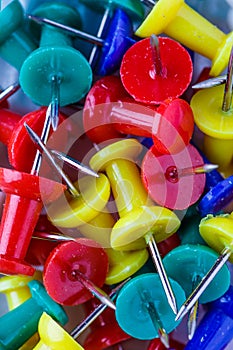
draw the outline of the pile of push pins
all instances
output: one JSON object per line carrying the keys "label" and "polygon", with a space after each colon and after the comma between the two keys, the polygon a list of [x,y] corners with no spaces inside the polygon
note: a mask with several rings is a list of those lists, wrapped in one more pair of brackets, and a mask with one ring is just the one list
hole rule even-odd
{"label": "pile of push pins", "polygon": [[[233,289],[231,274],[233,259],[233,112],[232,98],[233,78],[233,29],[231,1],[202,0],[117,0],[27,1],[0,1],[0,58],[6,69],[0,77],[0,141],[1,145],[0,168],[1,222],[0,227],[0,300],[6,310],[0,308],[0,350],[66,350],[137,349],[160,350],[168,349],[207,350],[231,349],[233,345]],[[5,80],[12,68],[17,78],[5,87]],[[27,113],[22,113],[21,102],[25,102]]]}

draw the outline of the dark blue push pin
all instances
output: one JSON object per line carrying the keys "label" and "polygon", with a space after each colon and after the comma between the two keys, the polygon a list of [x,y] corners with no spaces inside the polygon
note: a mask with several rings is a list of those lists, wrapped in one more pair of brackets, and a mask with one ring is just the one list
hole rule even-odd
{"label": "dark blue push pin", "polygon": [[206,313],[198,326],[192,339],[186,344],[185,350],[222,350],[232,341],[233,329],[233,285],[228,290],[222,297],[210,304],[210,310]]}
{"label": "dark blue push pin", "polygon": [[63,325],[67,323],[68,319],[65,312],[61,306],[51,299],[40,282],[34,280],[28,283],[32,297],[16,308],[4,315],[0,319],[0,350],[15,350],[20,348],[31,336],[37,332],[39,320],[43,312],[46,312],[58,322]]}
{"label": "dark blue push pin", "polygon": [[116,9],[110,21],[108,26],[105,26],[105,29],[101,38],[92,35],[82,31],[57,22],[44,17],[39,17],[31,15],[27,16],[38,23],[42,23],[53,26],[57,28],[61,29],[67,32],[71,35],[79,37],[79,38],[96,45],[101,49],[95,57],[95,60],[93,61],[90,55],[89,61],[96,74],[102,76],[106,75],[111,74],[119,68],[123,56],[130,46],[132,46],[136,41],[132,39],[133,31],[132,22],[126,12],[120,9]]}

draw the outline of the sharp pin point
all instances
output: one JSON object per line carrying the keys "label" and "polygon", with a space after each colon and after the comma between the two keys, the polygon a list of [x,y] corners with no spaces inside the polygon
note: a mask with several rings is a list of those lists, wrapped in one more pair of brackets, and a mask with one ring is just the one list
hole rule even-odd
{"label": "sharp pin point", "polygon": [[163,287],[165,293],[169,304],[175,315],[177,314],[177,310],[176,299],[173,292],[167,275],[162,262],[161,257],[156,244],[153,234],[147,234],[146,239],[151,255],[153,261],[155,265]]}
{"label": "sharp pin point", "polygon": [[185,316],[188,312],[194,305],[211,282],[218,272],[227,261],[232,253],[231,249],[226,247],[213,265],[197,286],[186,300],[181,307],[175,319],[176,321]]}
{"label": "sharp pin point", "polygon": [[48,149],[46,147],[42,141],[36,133],[25,123],[24,124],[24,125],[29,135],[34,143],[39,146],[40,150],[42,150],[46,156],[47,158],[56,170],[62,177],[66,183],[69,190],[72,195],[76,197],[80,195],[79,194],[77,190],[72,183],[65,173],[64,173],[62,169],[55,161],[52,155]]}
{"label": "sharp pin point", "polygon": [[80,272],[77,269],[75,272],[75,276],[73,276],[82,283],[85,288],[86,288],[105,305],[108,306],[114,310],[116,310],[116,306],[115,305],[107,293],[106,293],[101,289],[98,287],[84,275]]}
{"label": "sharp pin point", "polygon": [[168,335],[163,327],[162,323],[157,312],[154,304],[152,300],[151,299],[150,295],[147,290],[142,290],[144,291],[139,291],[141,299],[145,306],[148,312],[152,322],[155,328],[158,333],[160,340],[164,345],[168,350],[170,346],[169,343],[169,339]]}
{"label": "sharp pin point", "polygon": [[61,80],[57,75],[53,75],[51,79],[51,85],[52,97],[51,102],[49,106],[51,120],[51,124],[54,131],[57,129],[59,121],[59,113],[60,95],[60,86]]}
{"label": "sharp pin point", "polygon": [[61,235],[57,234],[51,234],[43,232],[37,232],[37,235],[32,237],[35,239],[45,240],[54,241],[66,241],[75,240],[75,238],[68,236]]}
{"label": "sharp pin point", "polygon": [[74,168],[79,170],[86,174],[93,176],[98,178],[99,177],[98,173],[97,173],[88,167],[77,160],[76,160],[62,152],[55,150],[51,150],[51,153],[59,159],[63,161]]}
{"label": "sharp pin point", "polygon": [[225,83],[227,78],[227,75],[222,75],[224,76],[214,77],[216,78],[211,78],[196,84],[191,87],[194,89],[201,89],[210,88],[221,85]]}

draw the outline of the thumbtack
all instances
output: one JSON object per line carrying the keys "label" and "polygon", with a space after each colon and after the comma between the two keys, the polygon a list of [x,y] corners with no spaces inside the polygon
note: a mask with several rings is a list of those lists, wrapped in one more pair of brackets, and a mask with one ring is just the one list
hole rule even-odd
{"label": "thumbtack", "polygon": [[233,121],[231,104],[232,106],[233,57],[233,47],[229,57],[227,76],[225,86],[219,86],[199,91],[192,97],[190,104],[194,114],[194,119],[198,127],[204,134],[204,139],[203,144],[204,148],[204,152],[209,161],[219,163],[219,169],[227,178],[227,173],[232,174],[233,140],[232,135]]}
{"label": "thumbtack", "polygon": [[108,268],[108,262],[107,255],[102,247],[94,241],[86,238],[80,238],[73,241],[62,243],[55,247],[46,261],[44,269],[44,285],[49,295],[57,302],[64,305],[78,305],[90,299],[94,295],[107,305],[115,309],[115,305],[104,291],[99,288],[104,284]]}
{"label": "thumbtack", "polygon": [[[176,301],[166,274],[162,264],[160,255],[157,248],[155,239],[159,242],[172,235],[180,225],[179,219],[171,211],[153,205],[143,187],[137,167],[135,163],[137,156],[142,152],[142,146],[137,140],[131,139],[126,139],[112,144],[102,149],[91,158],[90,163],[91,167],[96,171],[104,170],[108,176],[120,218],[113,227],[111,235],[111,244],[112,248],[122,250],[135,249],[135,243],[139,248],[143,248],[148,245],[155,265],[163,284],[164,290],[172,310],[176,313]],[[157,225],[161,228],[157,231]]]}
{"label": "thumbtack", "polygon": [[148,151],[143,159],[142,166],[142,178],[144,185],[152,199],[158,204],[167,208],[181,210],[186,209],[197,201],[203,193],[205,185],[205,172],[217,166],[213,165],[209,166],[203,164],[203,160],[197,149],[189,143],[180,153],[172,154],[166,154],[162,155],[158,154],[155,145]]}
{"label": "thumbtack", "polygon": [[220,85],[225,84],[227,77],[227,75],[222,75],[222,76],[211,78],[204,81],[198,83],[192,86],[193,89],[202,89],[211,88]]}
{"label": "thumbtack", "polygon": [[42,350],[46,348],[48,350],[58,350],[62,349],[77,350],[84,350],[84,348],[78,343],[56,322],[44,311],[39,320],[38,326],[38,330],[40,339],[37,345],[32,350]]}
{"label": "thumbtack", "polygon": [[[62,106],[77,102],[85,95],[91,86],[92,78],[92,72],[90,66],[83,55],[71,46],[72,42],[70,37],[59,30],[55,30],[49,26],[44,26],[41,31],[40,48],[31,53],[24,62],[21,68],[19,79],[22,90],[37,104],[51,107],[51,120],[54,131],[57,127],[58,123],[58,117],[59,105]],[[35,9],[33,15],[44,16],[56,21],[58,18],[62,18],[63,24],[74,25],[80,22],[80,18],[75,9],[65,4],[52,2],[41,5]],[[47,92],[50,86],[50,94]],[[46,72],[43,68],[47,67]],[[32,79],[34,83],[31,84]]]}
{"label": "thumbtack", "polygon": [[66,314],[62,307],[59,305],[49,297],[41,283],[37,281],[30,281],[28,284],[32,296],[22,304],[13,310],[4,315],[0,319],[0,344],[2,348],[8,350],[17,349],[27,341],[33,334],[37,332],[38,323],[41,315],[45,311],[60,323],[64,325],[67,323],[68,319]]}
{"label": "thumbtack", "polygon": [[75,36],[81,39],[96,45],[94,48],[97,46],[101,49],[98,56],[95,57],[95,62],[93,62],[93,49],[90,56],[89,61],[90,64],[94,63],[93,64],[96,75],[107,75],[112,73],[118,69],[120,65],[122,58],[127,49],[136,41],[131,38],[133,34],[133,30],[130,19],[124,11],[120,9],[116,9],[114,12],[109,24],[105,30],[105,34],[103,39],[98,36],[99,35],[95,36],[74,28],[70,27],[58,22],[53,21],[47,18],[37,17],[32,15],[28,15],[28,18],[38,23],[42,24],[46,24],[62,30],[69,33],[70,35]]}
{"label": "thumbtack", "polygon": [[5,89],[3,90],[5,91],[0,92],[0,103],[4,102],[7,99],[11,96],[17,91],[19,90],[20,86],[18,83],[14,83],[12,84]]}
{"label": "thumbtack", "polygon": [[[166,255],[163,260],[168,276],[178,282],[185,292],[188,296],[198,285],[216,260],[218,255],[215,251],[208,247],[198,244],[199,245],[186,244],[175,248]],[[215,277],[212,282],[201,296],[193,305],[189,314],[188,325],[188,336],[190,340],[193,336],[196,328],[199,304],[203,304],[217,299],[225,293],[229,287],[230,283],[230,273],[228,267],[225,265]]]}
{"label": "thumbtack", "polygon": [[[160,104],[165,100],[171,98],[177,98],[182,95],[189,85],[191,81],[193,70],[192,60],[187,50],[176,41],[167,37],[157,37],[153,34],[152,37],[141,40],[132,45],[126,52],[122,60],[120,71],[121,82],[127,91],[136,101],[150,105],[155,105]],[[172,59],[175,55],[176,60]],[[131,84],[133,80],[135,84]],[[132,65],[132,60],[135,63]]]}
{"label": "thumbtack", "polygon": [[189,6],[182,0],[174,0],[172,6],[168,0],[158,0],[154,5],[150,13],[136,31],[135,34],[141,37],[148,37],[153,34],[159,35],[159,34],[163,33],[176,40],[190,49],[212,60],[212,65],[210,75],[217,76],[225,69],[231,48],[233,39],[233,32],[226,34]]}
{"label": "thumbtack", "polygon": [[222,268],[228,259],[232,260],[232,251],[231,247],[233,234],[232,233],[232,215],[228,214],[227,216],[221,216],[221,215],[214,217],[211,215],[209,215],[205,218],[201,220],[199,227],[201,236],[206,242],[210,246],[216,251],[220,252],[220,255],[198,285],[186,300],[179,311],[176,317],[179,319],[185,315],[192,307],[205,290],[210,283],[216,275]]}
{"label": "thumbtack", "polygon": [[36,49],[36,45],[35,44],[24,30],[23,26],[25,21],[23,8],[20,2],[16,0],[12,0],[5,8],[0,11],[0,33],[1,31],[0,40],[0,56],[7,62],[11,65],[15,67],[19,72],[22,65],[25,60],[32,51]]}
{"label": "thumbtack", "polygon": [[[156,273],[146,273],[133,278],[122,288],[118,295],[116,302],[116,319],[122,329],[131,336],[138,339],[145,340],[160,338],[161,342],[169,349],[169,345],[168,334],[178,326],[178,323],[174,320],[174,315],[168,304],[159,278]],[[184,292],[178,283],[171,279],[170,279],[177,301],[177,305],[181,304],[183,299],[185,298]],[[128,300],[127,304],[124,300]]]}

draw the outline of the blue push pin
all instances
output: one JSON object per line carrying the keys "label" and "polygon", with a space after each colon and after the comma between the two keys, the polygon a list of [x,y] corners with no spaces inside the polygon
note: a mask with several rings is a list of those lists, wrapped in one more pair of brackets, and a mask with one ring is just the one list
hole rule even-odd
{"label": "blue push pin", "polygon": [[67,323],[68,319],[66,314],[62,307],[59,305],[49,297],[41,283],[37,281],[32,281],[28,283],[32,297],[19,306],[15,309],[2,316],[0,319],[0,350],[16,350],[26,342],[33,334],[37,332],[38,324],[40,318],[43,312],[46,312],[58,322],[63,325]]}
{"label": "blue push pin", "polygon": [[24,12],[22,6],[19,1],[14,0],[0,12],[0,56],[7,62],[19,71],[23,63],[28,56],[32,51],[36,49],[36,45],[35,44],[24,31],[23,26],[25,21],[24,16]]}
{"label": "blue push pin", "polygon": [[[215,251],[208,247],[200,245],[194,245],[188,244],[186,245],[182,245],[172,250],[164,257],[163,262],[168,275],[180,284],[187,296],[189,296],[209,270],[215,262],[219,255]],[[217,299],[225,293],[229,287],[230,283],[230,272],[226,264],[224,265],[194,305],[189,314],[188,327],[188,333],[189,339],[192,339],[196,328],[199,303],[203,304]]]}
{"label": "blue push pin", "polygon": [[232,341],[233,327],[233,285],[228,290],[222,297],[210,304],[210,309],[204,316],[197,328],[193,338],[186,344],[185,350],[222,350]]}
{"label": "blue push pin", "polygon": [[[54,29],[49,26],[44,26],[41,32],[40,47],[29,55],[22,65],[19,78],[21,87],[25,94],[30,97],[33,102],[40,105],[51,106],[51,120],[54,131],[58,125],[59,115],[59,106],[65,106],[79,101],[89,91],[92,81],[92,71],[85,57],[77,50],[72,47],[72,38],[68,35],[59,30]],[[54,21],[60,20],[62,24],[75,26],[80,21],[80,17],[78,13],[74,8],[62,3],[51,2],[40,5],[33,13],[36,16],[47,17]]]}
{"label": "blue push pin", "polygon": [[[28,15],[29,18],[39,23],[43,23],[63,30],[67,32],[71,35],[76,36],[84,40],[96,45],[101,49],[98,53],[95,58],[95,62],[91,62],[94,70],[96,74],[102,76],[106,75],[111,74],[119,68],[121,63],[122,58],[124,54],[128,49],[131,46],[136,42],[131,38],[133,34],[133,29],[130,18],[125,11],[117,8],[114,12],[109,24],[106,28],[101,38],[98,37],[79,30],[45,18],[36,16]],[[89,61],[90,64],[90,58]]]}
{"label": "blue push pin", "polygon": [[[133,337],[138,339],[145,340],[160,338],[161,342],[168,348],[169,344],[168,334],[178,326],[179,322],[175,321],[175,316],[167,301],[159,276],[155,273],[146,273],[132,279],[124,285],[119,294],[116,301],[116,318],[119,325],[124,331]],[[173,291],[175,295],[178,307],[185,298],[185,293],[178,283],[171,279],[170,280]]]}

